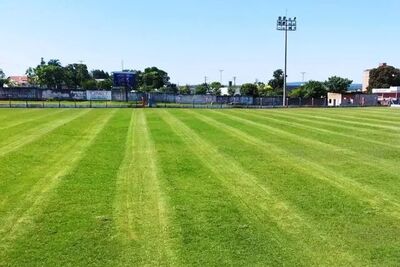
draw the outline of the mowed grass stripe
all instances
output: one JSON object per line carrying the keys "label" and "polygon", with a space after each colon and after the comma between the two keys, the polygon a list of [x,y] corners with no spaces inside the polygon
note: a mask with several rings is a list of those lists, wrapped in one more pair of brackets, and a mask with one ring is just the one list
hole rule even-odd
{"label": "mowed grass stripe", "polygon": [[[398,137],[399,132],[395,127],[383,128],[378,126],[371,123],[367,123],[370,125],[360,125],[354,120],[348,120],[348,121],[326,117],[325,115],[330,110],[324,110],[324,109],[320,112],[314,113],[303,113],[301,112],[297,113],[293,111],[291,112],[281,112],[274,110],[270,111],[267,115],[277,116],[292,117],[295,119],[312,123],[323,126],[331,127],[341,132],[352,133],[356,134],[358,133],[372,135],[379,133],[389,137]],[[317,116],[321,114],[323,116]]]}
{"label": "mowed grass stripe", "polygon": [[[397,188],[400,184],[397,174],[400,170],[397,161],[399,158],[399,153],[391,147],[385,147],[369,144],[366,146],[364,141],[353,140],[332,138],[331,134],[315,134],[315,131],[309,130],[304,131],[301,129],[308,129],[302,125],[298,125],[282,119],[280,120],[264,116],[260,117],[246,112],[226,111],[228,112],[214,112],[214,114],[227,117],[246,126],[245,130],[249,129],[249,135],[253,134],[250,129],[255,129],[255,131],[266,130],[265,134],[262,134],[264,142],[273,141],[278,145],[280,144],[285,147],[294,155],[300,156],[329,168],[333,169],[337,172],[347,176],[360,182],[390,192],[396,193],[398,198],[400,193]],[[371,162],[375,162],[375,168],[368,173],[371,175],[379,175],[381,179],[367,179],[364,170],[370,168]],[[339,164],[341,169],[336,169]],[[332,158],[337,159],[332,162]]]}
{"label": "mowed grass stripe", "polygon": [[[329,114],[336,114],[350,116],[354,116],[362,118],[366,117],[369,118],[388,120],[390,122],[398,122],[400,113],[399,110],[388,107],[370,107],[364,108],[366,107],[362,108],[353,108],[345,109],[344,113],[342,109],[335,109],[337,108],[325,110],[327,111],[324,111]],[[311,111],[303,108],[302,110],[302,111],[307,112]]]}
{"label": "mowed grass stripe", "polygon": [[0,108],[0,121],[2,121],[2,123],[0,125],[1,126],[5,125],[9,123],[13,123],[14,121],[19,119],[25,117],[25,115],[29,113],[29,114],[37,112],[39,112],[42,110],[36,109],[33,111],[30,109],[22,109],[4,108],[6,109]]}
{"label": "mowed grass stripe", "polygon": [[291,237],[280,229],[275,222],[265,215],[261,214],[262,220],[259,215],[249,211],[248,203],[244,203],[238,194],[227,188],[210,167],[211,161],[206,166],[199,158],[198,153],[193,153],[193,145],[186,142],[159,114],[159,110],[147,112],[150,129],[158,152],[158,157],[162,165],[160,169],[160,178],[167,195],[169,204],[173,209],[169,231],[173,233],[179,245],[176,253],[183,264],[187,266],[196,265],[208,266],[223,265],[304,265],[311,260],[302,253],[298,253],[304,248],[296,246],[291,242]]}
{"label": "mowed grass stripe", "polygon": [[23,124],[32,122],[46,117],[54,114],[58,114],[66,111],[64,110],[39,110],[37,111],[33,110],[31,111],[32,112],[19,114],[21,116],[11,118],[7,118],[6,121],[0,124],[0,132],[4,131],[5,130],[9,131],[11,127],[12,128]]}
{"label": "mowed grass stripe", "polygon": [[[385,131],[375,131],[368,129],[364,129],[357,127],[351,127],[345,126],[339,123],[326,122],[310,118],[306,118],[295,115],[297,114],[293,114],[282,112],[269,112],[264,114],[256,113],[253,111],[247,111],[250,113],[254,113],[266,118],[275,118],[279,120],[289,121],[292,123],[296,123],[296,125],[303,125],[303,127],[307,127],[316,131],[325,133],[329,133],[336,136],[340,136],[351,139],[355,139],[360,140],[365,142],[392,148],[395,147],[400,148],[400,140],[398,140],[398,135],[393,133],[389,133]],[[385,138],[389,140],[389,142],[384,142]],[[376,137],[372,139],[371,136]]]}
{"label": "mowed grass stripe", "polygon": [[118,170],[123,158],[131,110],[117,110],[110,122],[99,132],[90,146],[86,150],[75,168],[63,177],[51,197],[41,215],[34,220],[32,230],[22,238],[17,239],[14,243],[13,249],[7,255],[7,264],[14,266],[35,265],[56,266],[76,266],[99,265],[113,266],[115,260],[119,259],[120,247],[116,238],[116,231],[113,220],[113,200],[115,196],[116,187],[115,187]]}
{"label": "mowed grass stripe", "polygon": [[[12,242],[28,230],[32,228],[32,224],[35,218],[41,215],[46,203],[52,196],[54,190],[65,176],[78,164],[85,151],[92,143],[99,133],[109,121],[115,111],[101,114],[85,125],[84,131],[81,132],[79,137],[74,139],[69,142],[67,140],[64,147],[58,149],[58,155],[50,155],[52,163],[42,174],[45,173],[43,177],[31,177],[38,179],[30,189],[19,196],[20,200],[14,198],[18,203],[18,208],[7,211],[0,221],[0,241],[3,254],[8,250],[9,246],[12,246]],[[35,175],[41,175],[36,172]],[[75,127],[78,125],[72,125]]]}
{"label": "mowed grass stripe", "polygon": [[26,145],[45,136],[45,135],[66,124],[89,112],[89,110],[80,110],[78,111],[72,110],[68,113],[64,113],[55,118],[51,120],[47,120],[39,125],[28,129],[27,130],[14,135],[0,142],[0,157],[1,157],[13,151],[17,150]]}
{"label": "mowed grass stripe", "polygon": [[141,265],[174,266],[178,265],[177,259],[174,255],[174,251],[170,236],[168,232],[169,224],[168,214],[169,210],[164,194],[160,185],[157,155],[151,135],[149,131],[145,114],[143,110],[139,110],[134,113],[131,121],[127,139],[125,157],[118,176],[118,186],[116,206],[116,220],[122,242],[125,248],[123,251],[123,258],[120,264],[126,266],[133,264]]}
{"label": "mowed grass stripe", "polygon": [[321,120],[325,122],[331,123],[335,123],[339,124],[345,128],[346,127],[350,129],[352,128],[355,129],[364,129],[372,131],[380,131],[385,130],[389,133],[395,134],[399,134],[400,126],[395,126],[378,124],[374,123],[361,122],[358,120],[347,119],[341,118],[336,118],[339,116],[331,116],[327,115],[330,113],[324,113],[322,117],[317,113],[313,113],[301,112],[296,113],[296,117],[310,118],[314,120]]}
{"label": "mowed grass stripe", "polygon": [[0,196],[0,212],[19,207],[19,201],[24,198],[24,194],[30,190],[35,184],[39,180],[46,176],[46,172],[53,169],[56,166],[63,168],[62,163],[60,159],[65,157],[64,153],[81,153],[83,152],[70,150],[80,142],[84,142],[90,137],[85,135],[88,131],[92,130],[92,126],[100,122],[99,120],[106,118],[109,112],[102,112],[93,110],[80,117],[62,126],[45,136],[26,145],[23,149],[11,152],[4,156],[0,162]]}
{"label": "mowed grass stripe", "polygon": [[[398,115],[395,117],[389,117],[388,119],[389,112],[383,113],[379,116],[372,113],[370,109],[366,109],[366,112],[360,112],[362,111],[359,109],[355,112],[348,111],[344,113],[340,110],[336,110],[330,111],[325,112],[326,115],[335,118],[345,119],[347,121],[365,122],[380,125],[399,126],[400,121]],[[302,110],[305,114],[312,114],[314,113],[308,111]]]}
{"label": "mowed grass stripe", "polygon": [[[298,131],[306,131],[308,136],[314,140],[337,146],[345,147],[348,150],[353,150],[361,148],[360,146],[354,146],[355,143],[362,142],[365,144],[377,146],[392,150],[393,146],[392,142],[377,141],[376,139],[380,140],[386,137],[378,138],[371,138],[371,136],[380,136],[380,133],[371,134],[363,130],[355,132],[353,129],[350,133],[346,133],[341,129],[336,128],[337,124],[333,123],[329,123],[324,125],[319,124],[316,120],[305,120],[296,117],[296,114],[284,112],[265,112],[252,110],[252,111],[239,112],[235,111],[228,111],[243,118],[248,118],[254,121],[260,121],[265,124],[270,124],[281,125],[278,127],[294,128]],[[393,136],[388,136],[389,139],[393,140]],[[363,137],[359,134],[362,134],[367,137]]]}
{"label": "mowed grass stripe", "polygon": [[[44,114],[35,120],[30,119],[32,113],[26,113],[21,117],[15,120],[11,120],[11,124],[16,123],[7,129],[7,124],[4,125],[5,129],[0,129],[0,137],[2,138],[0,141],[0,147],[8,142],[8,138],[14,137],[16,135],[21,134],[21,132],[26,132],[32,130],[32,128],[37,127],[40,125],[43,125],[53,120],[59,119],[63,116],[68,116],[70,113],[67,112],[67,110],[60,109],[56,110],[44,110],[43,113]],[[39,114],[35,109],[30,111],[34,114]]]}
{"label": "mowed grass stripe", "polygon": [[[312,228],[296,209],[283,199],[280,198],[256,177],[249,173],[231,158],[218,152],[216,148],[201,137],[176,117],[167,112],[163,112],[163,118],[189,146],[193,148],[193,153],[197,155],[204,165],[211,170],[214,174],[230,192],[241,199],[256,218],[262,222],[271,219],[275,222],[282,231],[292,236],[298,242],[303,245],[303,252],[318,263],[332,264],[338,261],[337,256],[330,253],[333,247],[317,233]],[[357,263],[360,259],[346,251],[340,251],[337,247],[337,251],[343,264]],[[306,234],[314,241],[305,245],[300,237]]]}
{"label": "mowed grass stripe", "polygon": [[[226,123],[226,121],[221,122],[211,118],[203,116],[202,119],[212,125],[217,125],[228,134],[235,138],[238,138],[253,145],[263,149],[266,153],[271,153],[273,156],[278,157],[286,164],[295,167],[297,171],[302,172],[318,179],[328,182],[352,196],[357,196],[359,199],[368,203],[372,206],[386,211],[390,215],[400,219],[400,204],[398,199],[385,192],[352,179],[334,169],[328,168],[323,164],[319,164],[317,160],[311,160],[304,156],[298,156],[293,154],[288,147],[281,148],[274,143],[266,142],[256,137],[252,136],[251,131],[245,132],[232,126]],[[225,116],[226,114],[222,112],[220,115]]]}
{"label": "mowed grass stripe", "polygon": [[383,116],[387,119],[398,119],[400,114],[400,112],[398,109],[387,107],[384,107],[380,108],[376,108],[360,109],[356,110],[359,111],[361,116],[365,114],[367,114],[373,116],[379,117]]}
{"label": "mowed grass stripe", "polygon": [[[179,118],[183,118],[206,138],[210,139],[218,149],[234,157],[251,173],[276,190],[283,199],[287,198],[291,199],[291,203],[296,205],[308,216],[303,216],[317,233],[321,233],[321,237],[335,247],[331,249],[333,254],[340,248],[355,253],[361,265],[371,264],[375,262],[395,263],[400,251],[394,248],[400,243],[392,233],[400,233],[400,228],[397,223],[399,219],[393,212],[393,206],[387,207],[388,203],[382,203],[377,206],[376,201],[381,201],[372,197],[369,201],[363,198],[360,202],[359,196],[355,196],[339,187],[324,180],[315,180],[315,175],[320,175],[318,171],[314,174],[300,171],[292,166],[290,158],[286,163],[285,158],[277,157],[274,150],[262,150],[261,144],[252,144],[253,148],[242,143],[233,140],[241,139],[240,135],[231,128],[225,130],[225,135],[219,132],[224,131],[223,126],[219,124],[214,125],[215,129],[193,122],[193,115],[183,116],[181,111],[175,113]],[[303,236],[299,238],[306,240],[311,240],[305,231]],[[369,229],[369,235],[363,234],[364,229]],[[238,123],[232,123],[236,128]],[[264,177],[270,173],[271,177]],[[341,257],[338,253],[335,257]],[[210,113],[208,110],[203,113]],[[315,241],[309,244],[316,244]],[[212,135],[206,133],[213,133]]]}
{"label": "mowed grass stripe", "polygon": [[[391,155],[388,159],[383,159],[370,154],[370,149],[362,152],[353,149],[348,144],[344,145],[340,142],[326,142],[326,139],[321,140],[321,135],[314,137],[312,131],[308,131],[304,134],[299,130],[300,129],[292,126],[298,126],[301,128],[307,128],[302,124],[298,124],[265,116],[261,117],[265,120],[258,120],[256,114],[231,111],[226,113],[216,112],[217,115],[227,116],[231,119],[246,125],[251,128],[263,129],[267,130],[267,135],[274,133],[275,138],[278,138],[284,141],[288,140],[292,140],[293,143],[301,145],[305,150],[309,151],[310,156],[316,155],[316,161],[318,161],[318,157],[314,150],[316,150],[325,154],[331,154],[334,156],[340,157],[338,160],[344,159],[350,161],[348,164],[354,164],[370,166],[368,162],[376,162],[377,164],[376,168],[383,172],[392,173],[396,172],[400,170],[395,164],[397,161],[395,155]],[[353,141],[356,145],[355,148],[359,148],[364,143],[357,143]],[[388,153],[393,150],[388,149],[384,151]]]}

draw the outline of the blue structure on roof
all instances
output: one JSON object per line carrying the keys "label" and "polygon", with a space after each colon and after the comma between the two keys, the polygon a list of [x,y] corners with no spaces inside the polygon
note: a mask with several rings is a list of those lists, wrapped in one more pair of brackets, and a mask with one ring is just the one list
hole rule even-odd
{"label": "blue structure on roof", "polygon": [[348,92],[362,92],[362,86],[363,88],[362,84],[354,83],[350,85],[348,89]]}
{"label": "blue structure on roof", "polygon": [[298,88],[299,88],[305,84],[307,82],[288,82],[287,85],[287,91],[289,92]]}

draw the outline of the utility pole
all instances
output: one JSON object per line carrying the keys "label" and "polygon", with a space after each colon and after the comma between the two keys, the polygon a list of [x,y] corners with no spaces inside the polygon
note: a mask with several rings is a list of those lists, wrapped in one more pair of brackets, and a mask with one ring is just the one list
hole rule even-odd
{"label": "utility pole", "polygon": [[296,17],[292,18],[289,18],[285,16],[283,17],[279,16],[277,22],[277,30],[280,31],[284,31],[285,33],[285,59],[284,74],[284,78],[283,99],[283,106],[286,107],[286,103],[287,83],[287,76],[288,78],[287,71],[287,59],[288,53],[287,49],[288,45],[288,31],[296,31],[297,29],[297,19]]}
{"label": "utility pole", "polygon": [[206,76],[204,76],[204,83],[207,84],[207,81],[208,77]]}

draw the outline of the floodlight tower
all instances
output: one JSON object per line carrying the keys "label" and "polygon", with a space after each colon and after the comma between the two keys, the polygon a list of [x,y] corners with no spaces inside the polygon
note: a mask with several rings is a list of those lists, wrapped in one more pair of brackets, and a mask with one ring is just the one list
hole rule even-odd
{"label": "floodlight tower", "polygon": [[222,85],[223,81],[223,74],[224,70],[221,69],[219,70],[220,74],[220,82]]}
{"label": "floodlight tower", "polygon": [[302,76],[302,82],[305,82],[305,76],[306,72],[301,72]]}
{"label": "floodlight tower", "polygon": [[283,17],[279,16],[277,22],[277,30],[280,31],[284,31],[285,33],[285,59],[284,74],[284,78],[283,99],[283,106],[286,107],[286,103],[287,83],[287,57],[288,35],[288,31],[296,31],[297,29],[297,17],[291,18],[285,16]]}

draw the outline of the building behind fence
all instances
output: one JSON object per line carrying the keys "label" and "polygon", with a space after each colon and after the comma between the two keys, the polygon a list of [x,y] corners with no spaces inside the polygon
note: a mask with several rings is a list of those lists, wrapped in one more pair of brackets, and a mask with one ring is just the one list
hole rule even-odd
{"label": "building behind fence", "polygon": [[[207,107],[222,108],[235,107],[242,108],[275,107],[281,106],[283,101],[282,97],[263,97],[241,96],[226,96],[204,95],[180,95],[161,93],[152,93],[130,92],[126,93],[124,89],[108,91],[92,90],[59,90],[36,88],[0,88],[0,100],[19,101],[74,101],[72,102],[96,101],[133,102],[152,107]],[[323,107],[328,106],[328,102],[327,98],[287,98],[287,104],[291,107]],[[363,106],[378,105],[377,101],[365,101],[365,97],[356,98],[351,104],[346,103],[346,106]],[[64,103],[64,108],[69,106]],[[368,99],[376,99],[369,96]],[[142,106],[137,104],[135,106]]]}

